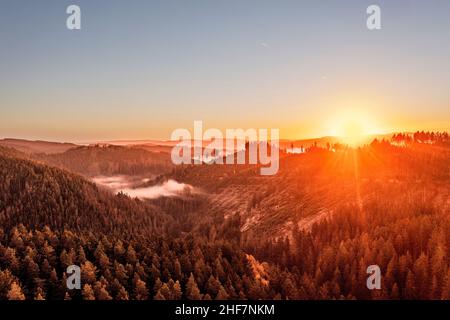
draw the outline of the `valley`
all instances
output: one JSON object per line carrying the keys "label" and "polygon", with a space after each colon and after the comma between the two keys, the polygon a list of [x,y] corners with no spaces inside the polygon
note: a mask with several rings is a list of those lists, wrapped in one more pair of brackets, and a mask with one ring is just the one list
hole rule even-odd
{"label": "valley", "polygon": [[[27,298],[72,299],[312,299],[445,298],[450,279],[446,272],[448,268],[450,217],[450,173],[449,169],[450,149],[447,140],[435,144],[411,143],[406,147],[399,147],[386,141],[376,141],[357,149],[340,146],[317,145],[300,154],[280,153],[280,172],[273,176],[261,176],[257,165],[171,165],[169,153],[150,151],[134,146],[111,146],[107,145],[77,146],[59,153],[25,153],[0,146],[0,271],[0,298],[7,298],[14,286]],[[81,265],[85,285],[80,292],[69,292],[61,286],[65,267],[74,263]],[[376,264],[384,271],[383,290],[369,293],[364,287],[365,265]]]}

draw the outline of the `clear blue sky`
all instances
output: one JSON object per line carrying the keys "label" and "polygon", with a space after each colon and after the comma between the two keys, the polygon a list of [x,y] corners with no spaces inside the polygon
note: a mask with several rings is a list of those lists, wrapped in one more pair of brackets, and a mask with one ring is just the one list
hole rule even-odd
{"label": "clear blue sky", "polygon": [[[363,0],[324,1],[276,0],[157,0],[85,0],[0,0],[0,137],[78,141],[112,139],[168,138],[173,129],[180,127],[192,128],[193,120],[203,120],[206,127],[269,127],[280,128],[281,137],[301,138],[328,134],[327,127],[343,114],[354,112],[377,119],[376,127],[385,131],[429,128],[448,129],[450,122],[450,0],[367,1]],[[366,27],[366,7],[371,4],[379,4],[382,10],[382,31],[369,31]],[[66,7],[71,4],[80,5],[82,12],[82,31],[66,30]]]}

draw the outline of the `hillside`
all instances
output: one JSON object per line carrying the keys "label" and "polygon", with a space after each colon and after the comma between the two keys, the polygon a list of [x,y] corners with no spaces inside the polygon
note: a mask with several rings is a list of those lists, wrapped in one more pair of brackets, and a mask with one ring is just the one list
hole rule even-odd
{"label": "hillside", "polygon": [[[149,182],[171,178],[202,188],[203,192],[178,198],[164,197],[153,200],[143,201],[103,191],[80,176],[60,169],[37,163],[10,149],[0,149],[0,299],[193,299],[449,299],[450,278],[448,259],[450,252],[450,175],[449,168],[450,150],[446,144],[413,143],[405,147],[397,147],[385,142],[375,142],[369,146],[355,150],[347,148],[333,151],[317,148],[300,155],[282,155],[279,175],[260,177],[258,168],[244,165],[228,166],[201,165],[180,167]],[[64,269],[71,264],[81,265],[83,287],[81,291],[68,291],[65,286]],[[366,286],[367,266],[376,264],[382,271],[382,290],[369,291]]]}
{"label": "hillside", "polygon": [[76,147],[76,145],[71,143],[63,143],[43,141],[32,141],[20,139],[13,139],[8,138],[0,140],[0,146],[12,148],[24,153],[30,154],[35,153],[53,154],[58,153],[64,152],[72,148]]}
{"label": "hillside", "polygon": [[450,148],[419,144],[406,148],[401,148],[380,143],[355,150],[343,148],[334,152],[319,148],[305,154],[295,155],[281,154],[279,174],[272,176],[261,176],[257,167],[245,165],[220,165],[188,166],[178,168],[169,175],[170,178],[202,188],[208,195],[210,203],[210,210],[228,216],[238,215],[242,221],[241,232],[253,234],[258,238],[290,236],[297,226],[309,228],[312,221],[330,216],[341,204],[355,204],[359,206],[377,197],[377,192],[385,192],[392,187],[407,188],[411,192],[419,192],[423,190],[432,197],[433,203],[443,208],[447,207],[446,199],[448,199],[450,174],[448,168],[450,157]]}
{"label": "hillside", "polygon": [[[43,299],[59,300],[64,299],[108,300],[113,298],[121,300],[168,299],[197,299],[258,298],[268,294],[267,289],[255,290],[262,285],[254,277],[246,255],[234,243],[223,240],[207,242],[200,236],[185,235],[182,239],[173,235],[177,224],[173,218],[154,206],[122,195],[114,196],[100,190],[93,184],[74,174],[15,157],[10,150],[0,148],[0,300]],[[70,291],[66,288],[64,271],[71,264],[81,265],[83,289]]]}
{"label": "hillside", "polygon": [[63,231],[66,227],[70,230],[87,232],[95,230],[120,235],[123,230],[134,229],[139,225],[138,233],[161,233],[164,219],[162,212],[156,208],[142,203],[139,204],[126,197],[120,196],[114,196],[104,191],[99,190],[95,184],[86,181],[79,176],[54,168],[37,164],[31,161],[10,156],[3,149],[0,153],[0,224],[6,232],[18,224],[23,224],[30,228],[41,228],[48,225],[51,229]]}
{"label": "hillside", "polygon": [[104,176],[117,175],[152,176],[169,171],[173,167],[169,154],[161,152],[152,152],[136,147],[131,147],[107,145],[95,145],[91,146],[84,146],[73,148],[62,153],[49,155],[40,154],[32,156],[37,160],[47,164],[65,169],[82,175],[88,177],[103,175]]}

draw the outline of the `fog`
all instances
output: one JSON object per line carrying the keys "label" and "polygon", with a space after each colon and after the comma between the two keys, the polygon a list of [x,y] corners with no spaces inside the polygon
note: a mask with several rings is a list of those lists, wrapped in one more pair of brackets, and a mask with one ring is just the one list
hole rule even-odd
{"label": "fog", "polygon": [[100,177],[96,177],[92,179],[95,183],[99,185],[104,186],[114,191],[118,192],[123,189],[129,187],[133,184],[137,182],[136,181],[126,176],[114,176],[106,177],[102,176]]}
{"label": "fog", "polygon": [[168,180],[161,185],[153,186],[145,188],[129,189],[125,189],[121,191],[125,193],[132,197],[137,197],[141,199],[155,199],[161,197],[170,197],[181,196],[184,192],[188,192],[193,191],[193,187],[187,184],[181,183],[176,182],[178,181],[172,180]]}
{"label": "fog", "polygon": [[181,196],[186,192],[195,192],[195,188],[189,184],[181,183],[171,179],[159,185],[142,188],[134,188],[132,187],[147,181],[149,179],[139,179],[135,177],[121,176],[112,176],[110,177],[96,177],[92,179],[98,185],[106,187],[115,193],[122,192],[132,197],[136,197],[140,199],[156,199],[160,197],[177,197]]}

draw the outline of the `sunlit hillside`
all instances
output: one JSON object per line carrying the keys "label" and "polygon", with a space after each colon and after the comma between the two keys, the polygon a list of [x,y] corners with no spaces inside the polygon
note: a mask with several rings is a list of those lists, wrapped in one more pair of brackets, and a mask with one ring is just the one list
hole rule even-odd
{"label": "sunlit hillside", "polygon": [[[337,143],[314,144],[300,154],[281,152],[280,171],[275,176],[261,176],[256,165],[187,165],[172,168],[165,155],[136,148],[105,146],[79,147],[54,155],[32,155],[5,148],[0,148],[0,280],[0,298],[55,299],[339,299],[448,299],[450,276],[448,269],[450,217],[450,173],[449,169],[450,153],[448,135],[440,133],[395,134],[390,140],[374,140],[371,144],[356,148]],[[149,197],[132,198],[125,193],[89,181],[95,174],[129,177],[128,191],[139,190],[139,194],[160,190],[169,181],[186,187],[180,190]],[[64,269],[73,262],[81,265],[84,284],[82,291],[68,291],[64,286]],[[368,291],[365,284],[367,265],[378,265],[383,273],[382,290]]]}

